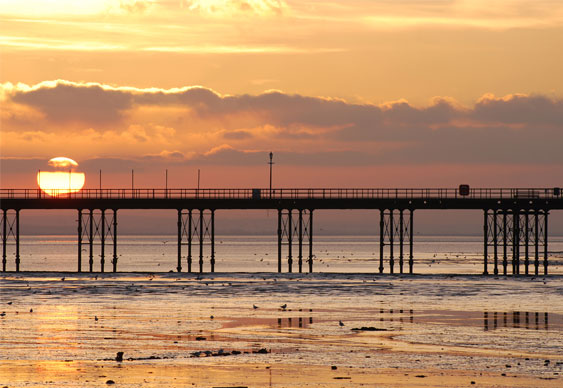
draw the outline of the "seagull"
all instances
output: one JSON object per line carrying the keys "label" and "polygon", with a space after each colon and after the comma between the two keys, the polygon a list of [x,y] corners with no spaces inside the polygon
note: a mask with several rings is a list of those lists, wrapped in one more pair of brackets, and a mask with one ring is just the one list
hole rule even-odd
{"label": "seagull", "polygon": [[339,321],[339,325],[340,327],[344,326],[344,324],[340,319]]}

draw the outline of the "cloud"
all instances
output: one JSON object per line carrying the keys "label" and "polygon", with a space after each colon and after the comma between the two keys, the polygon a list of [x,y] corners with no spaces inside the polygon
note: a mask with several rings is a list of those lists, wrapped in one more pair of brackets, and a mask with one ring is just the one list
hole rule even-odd
{"label": "cloud", "polygon": [[131,107],[132,96],[124,91],[105,88],[98,84],[80,84],[63,81],[57,81],[53,83],[44,83],[28,89],[17,89],[11,97],[13,102],[30,106],[35,108],[44,114],[50,120],[55,122],[78,121],[100,124],[105,124],[121,120],[123,111]]}
{"label": "cloud", "polygon": [[[415,106],[404,100],[378,104],[354,104],[341,99],[290,94],[277,90],[255,95],[224,95],[205,87],[185,87],[172,89],[117,87],[102,84],[53,81],[32,86],[20,85],[4,85],[2,93],[5,108],[2,113],[3,130],[12,150],[22,149],[28,141],[47,143],[56,138],[52,133],[74,133],[76,144],[81,136],[87,136],[90,150],[121,149],[134,159],[142,156],[176,163],[191,162],[250,164],[260,161],[265,151],[276,150],[304,163],[340,164],[345,163],[446,163],[450,162],[477,163],[563,163],[563,154],[559,149],[563,141],[563,100],[537,95],[512,94],[501,97],[486,95],[467,108],[449,97],[434,98],[428,106]],[[107,142],[126,142],[126,148]],[[42,115],[26,115],[35,111]],[[230,142],[237,147],[224,146]]]}

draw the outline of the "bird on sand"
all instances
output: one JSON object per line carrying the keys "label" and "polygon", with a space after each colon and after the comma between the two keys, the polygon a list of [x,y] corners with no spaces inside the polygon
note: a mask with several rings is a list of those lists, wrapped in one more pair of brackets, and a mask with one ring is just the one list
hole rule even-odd
{"label": "bird on sand", "polygon": [[344,326],[344,324],[340,319],[339,321],[339,325],[340,327]]}

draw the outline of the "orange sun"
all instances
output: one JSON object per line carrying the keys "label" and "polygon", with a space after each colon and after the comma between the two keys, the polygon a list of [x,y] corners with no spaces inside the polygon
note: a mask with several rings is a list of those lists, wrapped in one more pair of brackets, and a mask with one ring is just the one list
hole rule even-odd
{"label": "orange sun", "polygon": [[38,184],[41,190],[48,195],[54,197],[77,192],[81,190],[85,182],[85,173],[72,171],[78,166],[77,162],[69,158],[63,157],[57,157],[49,160],[48,164],[56,169],[53,171],[39,171],[37,175]]}

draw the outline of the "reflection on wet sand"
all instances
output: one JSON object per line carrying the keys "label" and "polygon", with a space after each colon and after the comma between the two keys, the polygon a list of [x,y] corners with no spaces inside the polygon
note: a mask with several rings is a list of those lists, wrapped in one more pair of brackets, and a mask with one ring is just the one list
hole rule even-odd
{"label": "reflection on wet sand", "polygon": [[[502,312],[502,319],[501,317],[501,313],[484,311],[483,314],[483,331],[494,330],[500,327],[507,328],[522,328],[528,330],[548,330],[550,329],[548,312],[521,312],[517,311],[509,312]],[[556,321],[551,329],[563,330],[563,320],[561,315],[555,314]]]}

